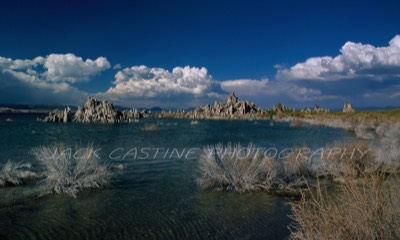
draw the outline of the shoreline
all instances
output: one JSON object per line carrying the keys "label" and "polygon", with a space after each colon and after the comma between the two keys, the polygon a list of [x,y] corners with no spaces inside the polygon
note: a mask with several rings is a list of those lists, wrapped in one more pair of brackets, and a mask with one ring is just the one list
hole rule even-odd
{"label": "shoreline", "polygon": [[364,140],[372,140],[383,137],[388,134],[387,133],[389,126],[400,127],[400,112],[399,108],[394,110],[386,111],[356,112],[352,113],[328,113],[300,116],[284,116],[274,119],[276,121],[285,122],[289,122],[292,127],[300,127],[305,124],[344,129],[355,133],[358,138]]}

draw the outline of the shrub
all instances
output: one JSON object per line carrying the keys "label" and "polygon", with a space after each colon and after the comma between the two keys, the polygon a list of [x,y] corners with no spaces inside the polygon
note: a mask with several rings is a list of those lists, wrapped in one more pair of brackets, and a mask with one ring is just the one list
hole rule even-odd
{"label": "shrub", "polygon": [[400,196],[399,185],[398,179],[392,178],[383,182],[371,175],[371,181],[367,184],[358,185],[354,183],[348,183],[339,186],[338,191],[327,191],[318,183],[315,192],[309,189],[308,194],[303,192],[302,197],[300,201],[291,203],[292,211],[293,216],[289,216],[295,221],[289,227],[292,233],[291,239],[306,239],[310,240],[315,239],[398,239],[400,236],[399,226],[400,222],[400,216],[399,205],[397,200]]}
{"label": "shrub", "polygon": [[319,175],[326,175],[341,179],[345,178],[350,179],[355,179],[364,177],[369,175],[373,173],[379,173],[381,165],[380,163],[376,161],[372,148],[366,143],[361,141],[358,141],[353,143],[347,144],[337,144],[331,148],[328,147],[326,153],[321,156],[320,162]]}
{"label": "shrub", "polygon": [[225,146],[221,144],[214,146],[210,146],[203,148],[202,154],[200,155],[199,162],[200,175],[198,181],[201,188],[218,188],[242,192],[265,189],[266,191],[274,188],[278,181],[278,176],[280,169],[280,167],[276,160],[265,156],[264,152],[251,143],[246,147],[242,148],[240,144],[234,145],[230,143]]}
{"label": "shrub", "polygon": [[282,161],[282,173],[280,177],[282,181],[279,188],[290,189],[305,187],[310,183],[310,177],[312,177],[312,167],[313,169],[312,160],[312,154],[310,149],[305,146],[302,148],[297,147],[293,148],[292,153],[288,156]]}
{"label": "shrub", "polygon": [[36,158],[43,167],[45,177],[44,181],[46,185],[46,193],[66,194],[75,197],[77,197],[78,192],[84,189],[101,188],[109,184],[111,180],[112,175],[109,164],[101,164],[98,157],[95,153],[93,145],[89,145],[85,148],[79,148],[79,156],[72,156],[69,148],[69,150],[62,146],[44,146],[33,149],[33,152]]}
{"label": "shrub", "polygon": [[387,172],[397,172],[400,167],[400,123],[393,124],[381,123],[376,130],[377,134],[381,137],[380,140],[380,145],[376,148],[375,152],[375,156],[378,162],[382,164],[384,169],[383,170]]}
{"label": "shrub", "polygon": [[311,156],[311,150],[305,146],[305,147],[301,148],[297,147],[293,148],[292,153],[287,157],[283,160],[284,177],[288,178],[295,178],[301,176],[308,176],[310,173],[311,165],[312,161]]}
{"label": "shrub", "polygon": [[13,162],[9,160],[3,165],[3,166],[0,171],[0,186],[13,185],[19,185],[25,181],[38,178],[37,174],[29,170],[32,168],[30,163],[17,162]]}

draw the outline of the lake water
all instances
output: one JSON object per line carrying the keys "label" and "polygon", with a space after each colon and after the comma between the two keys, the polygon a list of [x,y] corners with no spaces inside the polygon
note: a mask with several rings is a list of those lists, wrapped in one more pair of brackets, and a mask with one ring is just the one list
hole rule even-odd
{"label": "lake water", "polygon": [[[104,189],[81,192],[77,198],[61,195],[51,195],[41,198],[35,198],[31,192],[34,186],[25,186],[0,188],[1,199],[0,216],[0,239],[286,239],[289,234],[287,227],[290,222],[288,199],[276,197],[263,192],[241,194],[230,192],[200,189],[196,183],[198,156],[202,147],[222,143],[240,143],[245,146],[250,142],[264,148],[272,147],[279,150],[296,146],[307,146],[315,149],[340,141],[349,141],[355,138],[352,134],[343,130],[312,126],[306,126],[299,128],[291,128],[288,123],[273,123],[269,121],[224,121],[200,120],[198,125],[192,125],[190,120],[166,119],[144,119],[136,123],[126,124],[102,125],[44,123],[36,121],[37,115],[31,114],[2,114],[0,118],[0,164],[8,160],[37,163],[30,151],[33,147],[61,144],[72,149],[92,143],[97,149],[102,161],[124,165],[123,170],[117,171],[111,186]],[[144,127],[151,122],[157,130],[147,132]],[[7,117],[14,121],[6,121]]]}

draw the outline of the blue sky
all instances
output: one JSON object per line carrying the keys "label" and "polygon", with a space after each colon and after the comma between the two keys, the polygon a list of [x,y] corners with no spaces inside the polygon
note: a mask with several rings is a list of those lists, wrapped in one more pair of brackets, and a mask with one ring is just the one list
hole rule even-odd
{"label": "blue sky", "polygon": [[337,109],[346,101],[352,101],[356,107],[377,106],[398,106],[400,102],[400,39],[400,16],[398,12],[400,5],[398,1],[238,1],[158,1],[154,0],[132,1],[39,1],[5,0],[0,5],[0,103],[52,103],[82,104],[88,95],[111,100],[117,104],[133,107],[190,107],[224,100],[230,91],[235,91],[240,99],[251,101],[262,107],[270,107],[279,101],[289,106],[304,107],[316,105]]}

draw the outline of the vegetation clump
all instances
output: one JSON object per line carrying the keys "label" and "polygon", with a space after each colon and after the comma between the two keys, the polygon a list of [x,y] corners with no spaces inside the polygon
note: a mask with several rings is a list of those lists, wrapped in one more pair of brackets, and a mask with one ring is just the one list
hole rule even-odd
{"label": "vegetation clump", "polygon": [[230,143],[225,146],[221,144],[205,147],[199,159],[200,176],[198,180],[200,187],[208,189],[209,188],[216,188],[241,192],[241,193],[249,191],[260,190],[270,190],[277,185],[278,176],[280,172],[280,165],[273,159],[265,156],[264,152],[251,143],[246,147],[241,147],[240,144],[234,145]]}
{"label": "vegetation clump", "polygon": [[39,178],[37,174],[30,170],[31,168],[31,164],[29,163],[17,162],[13,162],[9,160],[2,166],[2,167],[0,171],[0,186],[15,185],[19,185],[26,181],[35,179]]}
{"label": "vegetation clump", "polygon": [[[233,144],[209,146],[204,148],[199,158],[199,167],[200,173],[198,179],[199,186],[205,189],[216,188],[241,192],[261,190],[285,190],[305,187],[319,178],[324,177],[331,179],[335,182],[343,183],[347,181],[364,181],[369,179],[373,175],[384,175],[388,173],[396,172],[399,166],[398,161],[382,161],[382,155],[399,156],[392,152],[398,152],[398,148],[386,146],[383,151],[382,147],[372,147],[364,141],[355,141],[357,142],[344,144],[340,143],[313,151],[306,147],[300,148],[296,147],[289,150],[287,156],[269,156],[268,150],[262,149],[250,143],[247,147],[243,147],[239,144]],[[391,140],[398,144],[397,140]]]}
{"label": "vegetation clump", "polygon": [[66,194],[75,197],[77,197],[78,192],[85,189],[101,188],[107,186],[110,182],[112,177],[111,166],[108,164],[101,164],[99,157],[95,152],[93,145],[88,145],[87,147],[78,149],[72,157],[71,149],[66,149],[62,146],[44,146],[35,148],[33,152],[36,158],[43,168],[44,174],[44,181],[46,188],[46,193]]}
{"label": "vegetation clump", "polygon": [[243,192],[265,190],[270,192],[274,192],[284,190],[292,190],[306,186],[311,173],[311,159],[308,155],[294,154],[297,151],[303,151],[299,148],[296,148],[283,159],[278,160],[274,154],[268,150],[259,147],[251,143],[247,146],[243,147],[239,144],[228,143],[227,145],[220,144],[213,146],[208,146],[204,148],[199,158],[199,176],[197,180],[200,187],[204,189],[212,189],[214,188],[231,191]]}
{"label": "vegetation clump", "polygon": [[368,144],[362,141],[358,141],[353,143],[347,144],[337,144],[330,148],[328,147],[329,151],[325,154],[321,156],[318,171],[319,171],[318,175],[323,176],[328,176],[332,177],[335,181],[343,181],[343,180],[364,178],[373,174],[380,174],[381,167],[381,163],[377,161],[374,155],[373,150]]}
{"label": "vegetation clump", "polygon": [[296,202],[291,202],[293,223],[289,227],[292,233],[291,239],[307,240],[318,239],[400,239],[400,208],[397,200],[400,196],[399,180],[394,176],[383,182],[382,178],[372,175],[368,184],[360,184],[353,182],[348,182],[338,186],[336,191],[329,191],[318,183],[315,189],[310,188],[302,194],[301,200]]}

